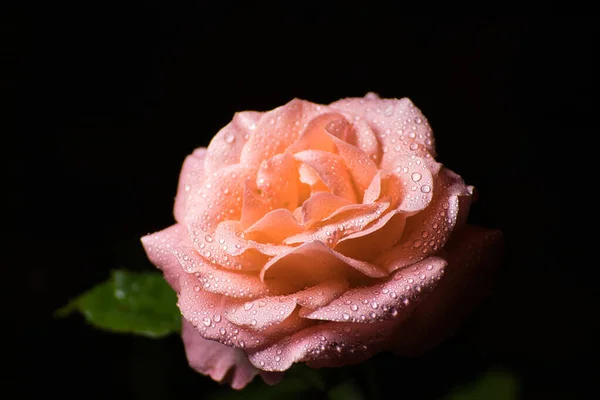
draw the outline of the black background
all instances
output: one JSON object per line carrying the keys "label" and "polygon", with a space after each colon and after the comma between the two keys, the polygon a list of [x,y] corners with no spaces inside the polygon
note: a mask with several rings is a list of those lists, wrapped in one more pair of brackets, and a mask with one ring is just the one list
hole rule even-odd
{"label": "black background", "polygon": [[394,380],[389,392],[403,398],[436,398],[454,383],[470,380],[489,366],[505,366],[520,377],[522,398],[586,398],[596,360],[591,353],[598,330],[591,309],[596,284],[563,256],[571,250],[561,236],[566,207],[578,193],[567,176],[578,171],[576,153],[586,146],[587,119],[595,109],[591,83],[596,30],[593,18],[577,17],[498,18],[409,16],[393,8],[351,8],[341,2],[334,6],[271,5],[260,9],[228,3],[210,5],[110,7],[101,4],[50,8],[7,21],[5,33],[13,45],[3,57],[10,74],[0,82],[13,95],[2,113],[10,138],[3,139],[4,200],[9,202],[3,226],[9,256],[3,268],[7,298],[4,330],[15,332],[19,340],[9,343],[7,352],[18,360],[2,379],[16,385],[21,394],[98,397],[171,398],[188,393],[199,399],[219,385],[194,373],[186,364],[182,344],[176,335],[160,341],[105,333],[86,325],[79,316],[53,321],[51,313],[73,297],[107,278],[110,268],[150,269],[138,237],[173,224],[172,204],[181,163],[194,148],[207,145],[211,137],[239,110],[270,110],[296,97],[325,104],[343,97],[362,96],[371,90],[385,97],[410,97],[429,119],[436,135],[439,159],[479,190],[479,201],[472,210],[470,222],[504,231],[507,256],[492,296],[471,317],[456,336],[420,360],[397,361],[399,373],[387,371]]}

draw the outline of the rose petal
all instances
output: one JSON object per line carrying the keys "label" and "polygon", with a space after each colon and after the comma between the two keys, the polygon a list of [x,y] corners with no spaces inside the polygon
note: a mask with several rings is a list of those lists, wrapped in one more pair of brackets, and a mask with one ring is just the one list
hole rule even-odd
{"label": "rose petal", "polygon": [[257,181],[256,186],[262,193],[263,198],[265,198],[272,209],[283,208],[290,210],[294,210],[298,205],[299,191],[299,175],[298,170],[299,164],[289,152],[276,155],[268,160],[263,161],[257,175]]}
{"label": "rose petal", "polygon": [[396,335],[400,340],[390,342],[388,348],[403,356],[413,356],[421,354],[436,345],[452,333],[473,310],[490,292],[494,270],[502,263],[502,236],[499,231],[466,225],[454,233],[440,254],[449,261],[445,274],[434,291],[425,298],[398,331]]}
{"label": "rose petal", "polygon": [[392,170],[397,155],[416,155],[420,157],[435,156],[435,149],[434,140],[431,128],[426,118],[421,112],[408,98],[399,99],[382,99],[377,96],[368,95],[363,98],[348,98],[332,103],[331,108],[351,113],[365,119],[380,141],[383,149],[382,161],[379,165],[381,169]]}
{"label": "rose petal", "polygon": [[459,222],[464,219],[470,207],[471,189],[465,185],[462,178],[445,167],[440,170],[435,185],[435,195],[427,208],[419,213],[407,219],[403,235],[398,245],[386,253],[377,258],[374,263],[390,271],[418,262],[438,250],[444,245]]}
{"label": "rose petal", "polygon": [[266,199],[261,196],[262,192],[256,187],[256,183],[249,179],[244,182],[243,197],[243,203],[240,221],[242,229],[246,229],[257,221],[272,209],[271,208]]}
{"label": "rose petal", "polygon": [[289,252],[273,258],[265,264],[260,273],[260,278],[265,282],[270,283],[280,281],[292,285],[297,288],[312,286],[327,280],[343,278],[360,281],[367,277],[382,277],[387,275],[375,265],[351,259],[329,248],[320,241],[306,243],[294,248]]}
{"label": "rose petal", "polygon": [[373,222],[365,228],[342,238],[333,249],[347,256],[358,260],[369,261],[375,258],[383,252],[391,249],[401,238],[405,227],[406,219],[405,215],[398,210],[392,210]]}
{"label": "rose petal", "polygon": [[261,371],[260,374],[266,384],[271,385],[275,385],[281,381],[284,377],[285,374],[283,372],[279,372]]}
{"label": "rose petal", "polygon": [[225,317],[225,310],[223,306],[223,301],[228,298],[221,295],[208,292],[201,288],[199,280],[192,274],[182,274],[180,279],[181,289],[178,296],[178,305],[184,318],[190,322],[198,331],[204,339],[214,340],[226,345],[243,349],[256,348],[267,345],[273,341],[267,338],[259,332],[247,330],[228,321]]}
{"label": "rose petal", "polygon": [[227,299],[224,304],[226,318],[231,322],[239,326],[243,326],[249,329],[260,331],[272,326],[281,324],[287,318],[292,314],[296,307],[296,302],[294,298],[290,296],[278,296],[274,297],[265,297],[255,300],[243,301]]}
{"label": "rose petal", "polygon": [[[420,160],[414,156],[406,170],[400,169],[404,173],[421,170],[408,175],[420,174],[414,178],[409,178],[405,176],[403,180],[395,174],[379,171],[378,176],[382,177],[379,184],[375,183],[375,187],[370,186],[365,195],[371,198],[384,195],[395,208],[365,228],[344,237],[336,244],[335,249],[350,257],[362,260],[369,261],[396,245],[403,235],[407,218],[425,208],[431,202],[433,187],[431,173],[427,170],[422,168],[422,163],[416,163]],[[429,189],[426,194],[416,190],[415,179],[423,185],[427,184]],[[379,193],[376,192],[379,185]]]}
{"label": "rose petal", "polygon": [[277,209],[268,213],[263,217],[248,228],[244,232],[246,238],[255,241],[271,243],[280,243],[289,236],[297,234],[302,231],[302,227],[297,222],[290,211],[286,209]]}
{"label": "rose petal", "polygon": [[184,226],[180,224],[175,224],[163,230],[142,237],[141,242],[151,263],[163,271],[165,278],[175,291],[180,291],[179,279],[183,271],[179,262],[172,251],[173,246],[178,243],[187,236],[186,230]]}
{"label": "rose petal", "polygon": [[262,370],[271,371],[284,371],[290,368],[295,362],[305,362],[310,366],[316,368],[342,366],[362,362],[380,351],[387,345],[389,333],[393,331],[398,322],[393,320],[371,324],[347,323],[332,322],[316,325],[302,330],[271,345],[247,352],[251,363]]}
{"label": "rose petal", "polygon": [[360,232],[370,223],[378,219],[390,205],[389,201],[380,203],[362,204],[352,204],[342,207],[329,216],[312,226],[310,230],[291,236],[284,240],[284,244],[291,244],[303,243],[311,241],[320,241],[326,243],[332,248],[340,241],[347,236]]}
{"label": "rose petal", "polygon": [[273,293],[278,294],[277,287],[273,284],[267,287],[255,276],[224,270],[217,267],[200,255],[193,247],[185,227],[179,223],[164,230],[142,237],[141,241],[151,262],[163,271],[167,280],[176,291],[180,290],[179,280],[182,276],[193,273],[200,289],[233,297],[250,298],[268,295]]}
{"label": "rose petal", "polygon": [[211,175],[207,175],[205,180],[200,184],[191,187],[191,192],[185,217],[185,223],[191,228],[191,232],[197,231],[208,232],[213,232],[218,223],[224,220],[240,218],[242,206],[242,194],[243,184],[249,171],[239,164],[235,164],[218,170]]}
{"label": "rose petal", "polygon": [[[349,128],[349,124],[341,114],[337,113],[326,113],[321,115],[320,115],[309,122],[301,137],[294,143],[290,146],[289,151],[292,153],[296,153],[305,150],[320,150],[328,152],[332,152],[335,151],[336,147],[331,137],[328,133],[327,128],[335,128],[336,133],[344,129]],[[337,121],[345,121],[340,123]]]}
{"label": "rose petal", "polygon": [[262,161],[284,152],[288,147],[298,139],[308,123],[314,118],[320,114],[328,111],[326,107],[306,101],[298,99],[293,99],[285,105],[265,113],[261,117],[257,125],[255,132],[250,137],[242,150],[240,158],[240,162],[247,167],[254,168],[258,168]]}
{"label": "rose petal", "polygon": [[276,245],[268,243],[261,243],[245,237],[239,221],[223,221],[217,228],[214,235],[214,239],[220,246],[225,255],[236,257],[234,261],[242,263],[238,268],[247,271],[254,271],[260,269],[266,261],[265,256],[275,256],[283,254],[291,250],[291,246],[280,245]]}
{"label": "rose petal", "polygon": [[188,199],[191,198],[191,190],[192,186],[197,186],[201,184],[204,178],[204,161],[207,148],[198,148],[190,155],[185,158],[180,174],[177,192],[175,200],[174,211],[175,220],[180,223],[184,222],[186,206]]}
{"label": "rose petal", "polygon": [[333,280],[325,281],[302,291],[292,294],[297,304],[305,308],[312,309],[325,306],[343,294],[349,287],[349,282],[344,279]]}
{"label": "rose petal", "polygon": [[171,250],[179,263],[182,270],[189,274],[194,274],[197,279],[197,284],[196,291],[204,290],[213,293],[225,295],[234,298],[253,298],[265,296],[275,291],[274,286],[268,287],[256,276],[225,270],[217,267],[198,254],[192,246],[183,242],[171,244]]}
{"label": "rose petal", "polygon": [[336,154],[315,150],[307,150],[294,154],[295,158],[311,168],[325,184],[334,195],[342,197],[353,203],[357,202],[356,194],[348,170],[341,159]]}
{"label": "rose petal", "polygon": [[[428,161],[422,158],[415,156],[407,156],[401,155],[395,158],[395,164],[393,170],[400,179],[403,187],[402,192],[402,202],[398,208],[408,216],[423,210],[430,202],[434,194],[434,181],[442,165],[434,161]],[[382,192],[386,193],[397,192],[397,185],[392,179],[386,180],[391,186]]]}
{"label": "rose petal", "polygon": [[343,141],[332,135],[332,139],[337,147],[339,156],[344,162],[351,174],[359,192],[362,194],[369,185],[377,172],[377,167],[370,157],[357,147]]}
{"label": "rose petal", "polygon": [[302,225],[309,227],[315,223],[319,222],[329,216],[334,212],[342,207],[352,204],[347,200],[341,197],[333,195],[329,192],[318,192],[313,195],[303,203],[300,212]]}
{"label": "rose petal", "polygon": [[379,199],[381,194],[382,186],[382,177],[383,171],[378,171],[374,177],[365,191],[363,197],[363,204],[367,204],[372,203]]}
{"label": "rose petal", "polygon": [[442,275],[447,262],[439,257],[430,257],[414,265],[397,272],[385,282],[375,284],[370,286],[351,289],[329,304],[316,310],[300,309],[300,316],[305,318],[330,321],[374,323],[390,319],[402,318],[428,293],[432,291]]}
{"label": "rose petal", "polygon": [[281,324],[293,314],[297,304],[307,307],[308,309],[322,307],[339,297],[349,286],[348,282],[343,279],[326,281],[299,292],[287,295],[264,297],[250,300],[224,299],[222,305],[225,310],[224,314],[228,321],[252,330],[263,331],[275,326],[282,337]]}
{"label": "rose petal", "polygon": [[302,203],[306,199],[315,194],[321,192],[327,192],[330,190],[314,170],[305,164],[301,164],[299,168],[299,179],[301,183],[299,190],[299,196],[300,198],[299,203]]}
{"label": "rose petal", "polygon": [[260,118],[265,113],[252,111],[241,112],[235,113],[232,121],[218,132],[213,138],[209,144],[204,165],[205,173],[210,175],[220,169],[240,162],[240,156],[243,148],[248,139],[253,133]]}
{"label": "rose petal", "polygon": [[243,350],[227,346],[218,342],[204,339],[192,324],[183,319],[182,328],[182,337],[185,348],[187,358],[190,366],[202,374],[210,376],[214,381],[222,382],[227,377],[226,383],[230,384],[233,389],[243,389],[260,372],[249,361],[247,355]]}

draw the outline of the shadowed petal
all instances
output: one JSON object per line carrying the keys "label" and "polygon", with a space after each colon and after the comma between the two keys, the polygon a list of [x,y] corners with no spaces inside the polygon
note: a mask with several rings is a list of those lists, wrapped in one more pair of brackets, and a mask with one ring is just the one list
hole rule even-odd
{"label": "shadowed petal", "polygon": [[216,381],[230,384],[233,389],[243,389],[260,372],[249,361],[245,352],[241,349],[230,347],[215,341],[204,339],[191,323],[184,319],[182,327],[182,337],[184,344],[188,361],[191,367],[203,374],[209,376]]}
{"label": "shadowed petal", "polygon": [[448,262],[445,273],[435,290],[421,303],[396,333],[397,341],[390,342],[388,348],[401,355],[408,356],[419,355],[435,346],[451,334],[482,300],[490,293],[495,270],[502,263],[502,235],[499,231],[466,225],[454,234],[440,253]]}

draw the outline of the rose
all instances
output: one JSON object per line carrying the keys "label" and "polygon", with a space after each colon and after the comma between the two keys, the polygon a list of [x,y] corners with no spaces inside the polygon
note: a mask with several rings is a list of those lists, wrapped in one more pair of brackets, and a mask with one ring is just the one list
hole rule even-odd
{"label": "rose", "polygon": [[324,106],[296,99],[269,112],[241,112],[213,138],[208,148],[199,148],[186,158],[182,169],[174,209],[176,224],[162,231],[141,238],[150,260],[164,271],[165,277],[177,292],[183,320],[183,339],[190,366],[220,382],[227,375],[233,388],[242,388],[259,372],[267,382],[275,382],[294,362],[304,362],[313,367],[336,366],[359,362],[385,349],[404,354],[416,354],[440,341],[458,320],[452,313],[466,313],[476,294],[486,293],[484,266],[490,264],[499,233],[465,225],[473,191],[460,177],[436,161],[432,131],[426,119],[409,99],[387,100],[370,93],[363,98],[349,98]]}

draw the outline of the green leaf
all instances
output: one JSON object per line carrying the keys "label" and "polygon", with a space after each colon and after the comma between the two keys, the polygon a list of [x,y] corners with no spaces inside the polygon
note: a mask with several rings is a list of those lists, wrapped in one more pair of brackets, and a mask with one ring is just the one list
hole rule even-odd
{"label": "green leaf", "polygon": [[82,313],[87,322],[99,328],[120,333],[131,333],[153,338],[163,337],[171,333],[180,332],[181,326],[181,315],[177,305],[177,296],[159,272],[135,272],[123,270],[112,270],[110,279],[103,283],[96,286],[54,313],[56,317],[64,317],[75,311]]}
{"label": "green leaf", "polygon": [[476,380],[465,386],[458,387],[448,395],[444,397],[444,400],[477,400],[481,399],[492,400],[514,400],[519,398],[519,388],[517,378],[509,372],[502,370],[490,370]]}

